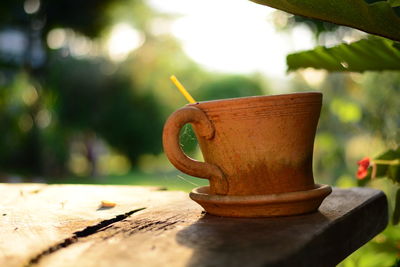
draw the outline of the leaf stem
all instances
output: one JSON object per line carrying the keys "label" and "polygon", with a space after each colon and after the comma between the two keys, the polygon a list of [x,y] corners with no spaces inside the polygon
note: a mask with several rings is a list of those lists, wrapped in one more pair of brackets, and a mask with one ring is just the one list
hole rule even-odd
{"label": "leaf stem", "polygon": [[378,160],[373,160],[372,163],[379,165],[400,165],[400,159],[388,160],[382,160],[376,159]]}

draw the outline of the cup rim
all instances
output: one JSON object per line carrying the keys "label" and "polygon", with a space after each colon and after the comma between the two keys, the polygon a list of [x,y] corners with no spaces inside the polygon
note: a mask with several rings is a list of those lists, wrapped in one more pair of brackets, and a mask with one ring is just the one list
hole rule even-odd
{"label": "cup rim", "polygon": [[323,94],[321,93],[323,92],[307,91],[309,92],[299,92],[280,94],[272,95],[268,95],[252,96],[232,98],[220,99],[213,100],[201,101],[194,103],[187,104],[187,106],[200,106],[198,105],[205,106],[211,106],[233,102],[241,102],[262,101],[275,100],[291,98],[313,98],[322,99]]}

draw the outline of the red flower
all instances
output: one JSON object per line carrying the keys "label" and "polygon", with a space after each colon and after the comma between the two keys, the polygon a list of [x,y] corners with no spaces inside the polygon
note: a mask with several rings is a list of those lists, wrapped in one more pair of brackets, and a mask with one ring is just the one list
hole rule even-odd
{"label": "red flower", "polygon": [[368,172],[368,169],[370,165],[370,158],[368,157],[366,157],[357,162],[358,165],[357,176],[358,179],[363,179],[367,176]]}

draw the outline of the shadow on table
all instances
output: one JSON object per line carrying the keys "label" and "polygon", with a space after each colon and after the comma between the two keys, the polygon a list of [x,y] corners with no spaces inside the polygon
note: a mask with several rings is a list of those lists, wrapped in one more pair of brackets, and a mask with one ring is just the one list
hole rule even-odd
{"label": "shadow on table", "polygon": [[309,241],[321,231],[329,225],[329,219],[319,212],[299,216],[270,218],[225,218],[206,214],[196,222],[177,233],[177,242],[188,247],[193,248],[193,254],[187,266],[284,266],[297,266],[295,260],[292,256],[302,249]]}

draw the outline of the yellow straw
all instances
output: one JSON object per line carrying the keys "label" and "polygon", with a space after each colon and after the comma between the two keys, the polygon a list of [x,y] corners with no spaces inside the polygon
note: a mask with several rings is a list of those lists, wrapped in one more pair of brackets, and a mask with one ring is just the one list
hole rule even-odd
{"label": "yellow straw", "polygon": [[193,98],[187,91],[184,87],[177,79],[174,74],[170,78],[170,79],[175,85],[183,95],[189,102],[190,103],[196,103],[196,102]]}

